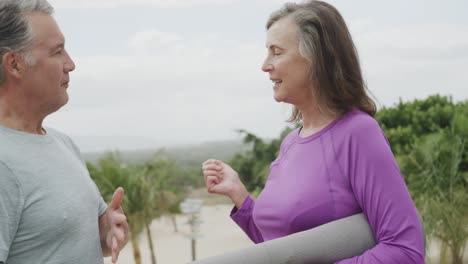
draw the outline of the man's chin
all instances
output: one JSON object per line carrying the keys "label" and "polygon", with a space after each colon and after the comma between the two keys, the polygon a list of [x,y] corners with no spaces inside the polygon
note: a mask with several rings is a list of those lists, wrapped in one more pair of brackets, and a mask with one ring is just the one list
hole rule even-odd
{"label": "man's chin", "polygon": [[62,100],[56,104],[50,107],[50,113],[56,112],[57,111],[63,107],[67,104],[69,99],[68,94],[66,94]]}
{"label": "man's chin", "polygon": [[279,103],[282,102],[283,102],[283,98],[280,96],[276,94],[274,94],[273,97],[274,100]]}

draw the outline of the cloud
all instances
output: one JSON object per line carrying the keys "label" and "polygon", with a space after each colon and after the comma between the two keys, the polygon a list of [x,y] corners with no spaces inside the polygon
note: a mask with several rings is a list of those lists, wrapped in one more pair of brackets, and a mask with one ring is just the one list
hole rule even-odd
{"label": "cloud", "polygon": [[455,99],[467,98],[465,82],[468,83],[468,76],[462,72],[468,67],[468,37],[464,32],[468,32],[468,28],[459,25],[447,24],[436,24],[428,23],[407,25],[403,27],[386,27],[378,26],[371,20],[351,21],[350,27],[361,58],[362,65],[370,90],[374,92],[381,104],[389,106],[397,102],[399,98],[406,100],[425,97],[437,93],[447,95],[453,95]]}
{"label": "cloud", "polygon": [[[234,129],[245,128],[264,137],[276,137],[286,124],[289,108],[280,106],[272,100],[271,85],[265,73],[259,70],[265,52],[262,40],[250,42],[242,42],[213,35],[198,35],[164,32],[152,29],[135,33],[126,44],[131,50],[128,55],[101,55],[93,57],[76,58],[77,70],[71,75],[72,83],[69,89],[71,100],[69,105],[51,119],[52,123],[63,124],[68,122],[67,128],[76,134],[84,124],[93,129],[87,131],[96,135],[105,135],[109,130],[122,137],[152,138],[155,144],[166,145],[171,143],[208,141],[235,137]],[[377,29],[368,22],[362,22],[360,30],[352,29],[360,52],[369,87],[383,105],[391,105],[401,97],[406,100],[424,97],[433,93],[453,94],[455,98],[467,97],[461,85],[468,82],[468,77],[463,72],[467,62],[463,57],[464,51],[456,58],[444,58],[444,52],[454,52],[445,41],[451,45],[464,45],[465,39],[459,30],[448,26],[437,31],[444,32],[444,38],[439,40],[428,29],[435,29],[428,25],[418,27]],[[418,33],[417,37],[408,37]],[[194,135],[187,138],[187,133]]]}
{"label": "cloud", "polygon": [[201,5],[220,5],[227,4],[239,1],[240,0],[49,0],[52,5],[57,8],[108,8],[131,7],[145,7],[168,8],[184,8],[196,6]]}
{"label": "cloud", "polygon": [[[265,51],[263,43],[245,43],[209,35],[192,36],[149,30],[136,33],[129,38],[128,45],[132,50],[129,55],[104,55],[76,58],[77,70],[71,73],[71,84],[69,88],[70,102],[65,108],[49,118],[50,125],[68,123],[65,131],[82,138],[84,132],[102,136],[113,130],[112,136],[123,138],[135,137],[152,139],[152,144],[161,146],[173,143],[209,141],[238,137],[234,130],[247,128],[266,137],[276,137],[286,124],[288,109],[280,106],[272,98],[271,83],[265,73],[261,72],[260,67]],[[86,149],[94,150],[88,142]],[[92,129],[82,129],[83,124]],[[185,137],[192,133],[194,137]]]}
{"label": "cloud", "polygon": [[135,33],[128,42],[128,46],[131,50],[130,55],[101,55],[93,57],[76,58],[79,67],[75,73],[80,79],[95,78],[120,80],[119,83],[145,81],[143,80],[162,82],[191,82],[204,81],[208,79],[214,81],[227,80],[232,81],[256,78],[265,76],[259,69],[265,52],[261,42],[244,43],[232,40],[219,38],[215,36],[206,35],[191,37],[173,33],[166,33],[154,30],[148,30]]}
{"label": "cloud", "polygon": [[[111,10],[64,10],[62,19],[74,26],[68,28],[67,40],[75,50],[72,54],[78,68],[71,73],[70,102],[65,108],[47,118],[48,124],[61,129],[71,135],[110,137],[116,140],[96,140],[86,144],[93,149],[100,149],[114,142],[114,147],[135,146],[135,148],[145,147],[145,143],[162,146],[175,143],[198,142],[233,138],[237,136],[233,131],[240,128],[246,129],[262,137],[277,137],[282,129],[288,124],[283,121],[288,117],[290,107],[277,104],[272,98],[271,81],[260,69],[265,54],[263,22],[266,15],[248,8],[264,3],[262,10],[274,10],[280,6],[266,0],[238,1],[244,6],[234,5],[236,9],[214,8],[203,14],[204,8],[188,9],[182,13],[175,9],[173,14],[162,9],[145,13],[142,17],[130,23],[128,18],[132,4],[152,6],[157,2],[141,1],[80,1],[54,0],[59,5],[75,5],[94,7],[101,5],[124,7]],[[468,76],[465,72],[468,65],[467,36],[468,29],[462,24],[436,23],[432,21],[420,21],[416,24],[379,23],[370,16],[355,16],[361,19],[349,19],[350,29],[361,57],[362,67],[370,89],[383,105],[392,105],[401,97],[406,100],[425,97],[433,93],[452,94],[456,100],[468,98],[466,86]],[[77,17],[90,16],[86,22],[77,26]],[[201,5],[209,1],[190,1],[184,3]],[[140,13],[142,9],[134,8],[131,12]],[[245,15],[246,20],[239,20],[240,14]],[[105,23],[97,24],[102,18],[106,18]],[[230,1],[215,1],[227,5]],[[186,21],[194,22],[188,26]]]}
{"label": "cloud", "polygon": [[176,34],[157,31],[155,30],[145,31],[136,33],[131,39],[129,45],[135,52],[144,53],[154,51],[158,53],[176,52],[179,50],[186,48],[183,41],[184,39],[180,36]]}
{"label": "cloud", "polygon": [[361,28],[356,31],[362,33],[357,35],[357,41],[362,47],[365,52],[372,52],[380,57],[391,57],[406,60],[448,60],[464,58],[468,58],[468,35],[464,32],[468,32],[468,28],[449,24],[428,24],[412,25],[401,28],[373,28],[367,23],[367,31]]}

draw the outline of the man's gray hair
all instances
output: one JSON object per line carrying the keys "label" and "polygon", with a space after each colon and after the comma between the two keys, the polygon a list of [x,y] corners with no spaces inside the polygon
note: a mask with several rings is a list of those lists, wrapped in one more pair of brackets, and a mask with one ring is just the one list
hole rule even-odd
{"label": "man's gray hair", "polygon": [[52,15],[54,11],[52,6],[45,0],[0,0],[0,84],[2,84],[4,80],[3,57],[4,54],[11,51],[19,53],[25,60],[29,64],[34,64],[34,61],[29,52],[30,45],[32,44],[34,36],[26,14],[36,12]]}

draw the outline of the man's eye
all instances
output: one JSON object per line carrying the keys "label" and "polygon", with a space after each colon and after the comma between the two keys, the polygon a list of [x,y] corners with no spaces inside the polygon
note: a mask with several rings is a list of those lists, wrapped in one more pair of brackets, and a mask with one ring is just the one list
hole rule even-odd
{"label": "man's eye", "polygon": [[283,53],[279,50],[275,49],[274,51],[273,49],[273,54],[276,55],[280,55]]}

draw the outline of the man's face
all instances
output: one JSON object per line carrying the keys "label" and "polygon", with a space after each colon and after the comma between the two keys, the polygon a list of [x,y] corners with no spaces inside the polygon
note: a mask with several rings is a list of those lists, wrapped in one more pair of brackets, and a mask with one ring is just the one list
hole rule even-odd
{"label": "man's face", "polygon": [[74,70],[75,65],[64,47],[65,42],[64,37],[54,19],[49,15],[38,13],[33,13],[28,15],[34,37],[33,43],[31,49],[32,65],[27,67],[24,77],[24,94],[28,97],[28,101],[41,111],[49,113],[54,112],[67,103],[68,99],[67,91],[69,80],[69,72]]}

